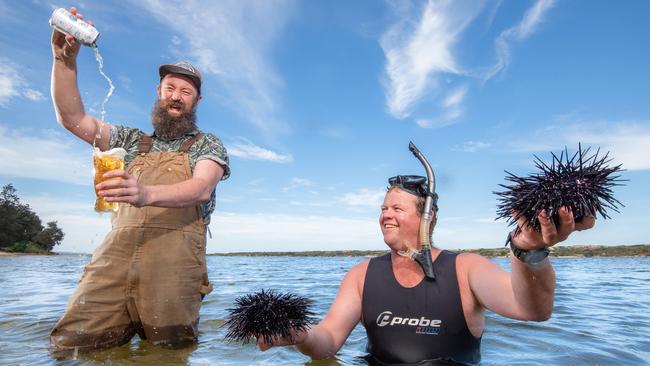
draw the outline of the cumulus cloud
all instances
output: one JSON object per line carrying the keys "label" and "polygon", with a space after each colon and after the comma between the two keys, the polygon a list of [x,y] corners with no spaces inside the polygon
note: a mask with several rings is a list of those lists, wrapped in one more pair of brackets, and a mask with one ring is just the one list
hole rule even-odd
{"label": "cumulus cloud", "polygon": [[0,174],[8,177],[29,178],[57,181],[85,185],[92,185],[92,166],[91,161],[92,153],[90,148],[84,152],[67,140],[62,139],[57,133],[47,132],[38,135],[33,131],[11,130],[0,125],[0,170]]}
{"label": "cumulus cloud", "polygon": [[[172,39],[172,44],[178,51],[178,56],[188,56],[196,61],[204,76],[216,77],[224,91],[227,103],[251,123],[269,135],[288,132],[288,125],[278,116],[281,105],[279,97],[283,81],[271,63],[269,53],[275,41],[292,15],[295,5],[292,0],[254,1],[229,1],[207,2],[195,0],[183,0],[169,1],[150,0],[142,2],[133,2],[149,13],[156,19],[177,33]],[[197,18],[197,14],[210,14],[208,16]]]}
{"label": "cumulus cloud", "polygon": [[289,163],[293,161],[293,157],[289,154],[282,154],[261,147],[254,144],[250,141],[244,138],[239,138],[227,144],[226,145],[227,150],[230,155],[244,159],[268,161],[278,163]]}

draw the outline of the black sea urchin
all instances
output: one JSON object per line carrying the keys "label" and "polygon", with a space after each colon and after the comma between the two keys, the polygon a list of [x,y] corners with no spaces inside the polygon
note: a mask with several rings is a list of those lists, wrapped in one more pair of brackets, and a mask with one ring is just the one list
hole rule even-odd
{"label": "black sea urchin", "polygon": [[[577,223],[586,215],[595,216],[597,212],[604,218],[610,218],[606,211],[606,207],[619,213],[617,205],[625,206],[612,196],[612,187],[621,185],[620,175],[612,175],[622,171],[621,164],[610,168],[607,164],[612,160],[609,156],[609,152],[603,156],[599,157],[600,148],[594,154],[589,155],[590,148],[583,150],[580,144],[578,150],[570,159],[567,149],[558,156],[552,153],[552,162],[550,166],[543,162],[539,157],[535,156],[535,164],[540,172],[524,177],[519,177],[507,171],[506,180],[515,183],[511,185],[499,184],[507,191],[494,193],[500,196],[496,219],[503,218],[508,220],[509,225],[514,225],[522,215],[535,230],[540,231],[540,224],[536,215],[545,208],[556,224],[559,220],[558,210],[563,206],[570,207]],[[515,235],[520,232],[521,228],[517,227]],[[512,217],[512,211],[517,213],[516,217]]]}
{"label": "black sea urchin", "polygon": [[263,290],[254,294],[245,295],[236,299],[236,308],[228,309],[230,313],[225,325],[228,329],[225,339],[229,341],[240,341],[247,344],[252,338],[263,338],[266,343],[271,343],[273,338],[278,337],[292,338],[291,329],[301,331],[307,329],[308,325],[312,323],[314,314],[310,309],[312,301],[306,298],[288,293],[284,294],[271,290]]}

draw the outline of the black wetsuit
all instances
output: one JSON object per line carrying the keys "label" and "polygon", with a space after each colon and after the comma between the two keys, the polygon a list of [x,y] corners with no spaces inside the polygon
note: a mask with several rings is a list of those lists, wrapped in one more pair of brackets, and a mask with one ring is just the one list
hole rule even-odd
{"label": "black wetsuit", "polygon": [[425,278],[413,288],[404,288],[397,281],[392,270],[390,253],[370,260],[365,279],[362,302],[362,321],[368,336],[369,363],[382,364],[431,364],[453,362],[464,364],[476,364],[480,362],[480,339],[473,336],[468,328],[464,317],[456,273],[456,253],[442,251],[434,262],[435,280]]}

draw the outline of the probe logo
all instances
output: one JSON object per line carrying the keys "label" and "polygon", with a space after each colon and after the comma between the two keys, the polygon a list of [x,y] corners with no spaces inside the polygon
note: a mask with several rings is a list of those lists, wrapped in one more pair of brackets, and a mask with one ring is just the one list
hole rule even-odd
{"label": "probe logo", "polygon": [[377,326],[381,327],[399,325],[404,325],[416,327],[415,332],[421,334],[430,334],[434,335],[439,334],[442,321],[438,319],[428,319],[424,317],[416,318],[394,316],[391,311],[383,311],[378,316],[376,320]]}

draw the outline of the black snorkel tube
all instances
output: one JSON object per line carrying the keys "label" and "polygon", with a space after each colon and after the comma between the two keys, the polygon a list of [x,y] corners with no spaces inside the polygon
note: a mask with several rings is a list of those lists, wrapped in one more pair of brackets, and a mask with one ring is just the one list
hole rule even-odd
{"label": "black snorkel tube", "polygon": [[[437,195],[435,192],[435,177],[432,169],[428,161],[415,145],[409,141],[409,149],[413,154],[421,163],[425,169],[427,177],[427,189],[424,207],[421,213],[421,219],[419,229],[419,238],[420,252],[411,252],[411,258],[415,260],[422,268],[426,277],[431,279],[435,279],[435,277],[430,249],[432,245],[430,233],[431,228],[435,227],[436,221],[432,213],[434,205],[434,200],[437,201]],[[437,211],[437,202],[435,204]]]}

